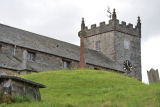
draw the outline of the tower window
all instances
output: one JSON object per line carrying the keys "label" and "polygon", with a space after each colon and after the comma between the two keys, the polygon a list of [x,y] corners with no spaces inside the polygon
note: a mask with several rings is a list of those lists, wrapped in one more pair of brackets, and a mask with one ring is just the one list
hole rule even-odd
{"label": "tower window", "polygon": [[70,69],[70,67],[71,61],[63,60],[63,68],[66,69]]}
{"label": "tower window", "polygon": [[96,47],[96,50],[99,51],[100,51],[100,41],[96,41],[96,45],[95,43]]}
{"label": "tower window", "polygon": [[36,54],[34,52],[30,52],[30,50],[27,55],[27,60],[34,61],[35,61]]}
{"label": "tower window", "polygon": [[124,40],[124,49],[129,49],[129,41]]}

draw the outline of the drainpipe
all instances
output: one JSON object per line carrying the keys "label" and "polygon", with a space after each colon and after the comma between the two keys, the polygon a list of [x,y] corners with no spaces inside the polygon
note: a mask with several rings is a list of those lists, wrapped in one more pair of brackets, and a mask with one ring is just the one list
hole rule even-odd
{"label": "drainpipe", "polygon": [[13,54],[13,56],[16,56],[16,45],[14,45]]}

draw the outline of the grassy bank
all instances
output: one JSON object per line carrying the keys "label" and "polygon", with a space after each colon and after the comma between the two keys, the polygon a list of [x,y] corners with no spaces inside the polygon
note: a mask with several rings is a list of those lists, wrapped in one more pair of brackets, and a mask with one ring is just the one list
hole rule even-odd
{"label": "grassy bank", "polygon": [[0,106],[9,107],[160,107],[160,85],[158,84],[149,85],[149,86],[144,84],[139,81],[114,73],[102,71],[86,70],[82,70],[70,71],[64,70],[62,71],[54,71],[44,72],[33,74],[25,75],[24,78],[40,83],[41,83],[47,86],[47,88],[41,89],[40,89],[42,100],[43,101],[37,102],[29,102],[10,104],[4,104]]}

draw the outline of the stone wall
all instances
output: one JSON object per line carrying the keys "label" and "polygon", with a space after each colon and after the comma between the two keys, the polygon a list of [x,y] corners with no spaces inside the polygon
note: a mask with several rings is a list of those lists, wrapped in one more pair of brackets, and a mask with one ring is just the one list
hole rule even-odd
{"label": "stone wall", "polygon": [[[138,37],[129,35],[124,33],[118,32],[116,30],[115,35],[115,40],[114,44],[115,50],[115,61],[122,65],[122,67],[125,60],[126,60],[130,61],[133,67],[133,72],[129,75],[132,77],[136,77],[136,78],[141,80],[142,79],[141,74],[141,39]],[[128,43],[129,47],[130,48],[126,49],[124,47],[124,41],[127,41],[129,44]]]}
{"label": "stone wall", "polygon": [[105,24],[105,22],[100,22],[99,26],[98,26],[95,24],[91,25],[91,27],[89,30],[87,26],[86,28],[87,35],[88,37],[91,36],[98,35],[104,33],[110,32],[112,31],[116,31],[114,30],[121,32],[131,35],[133,35],[139,37],[140,37],[140,32],[137,26],[133,27],[133,24],[128,23],[130,24],[126,25],[126,22],[122,21],[123,22],[119,23],[119,20],[115,19],[117,20],[109,20],[109,24]]}
{"label": "stone wall", "polygon": [[34,71],[45,71],[52,70],[63,69],[62,62],[62,58],[54,56],[55,55],[51,55],[49,54],[36,51],[35,54],[36,54],[35,61],[32,61],[28,60],[27,63],[27,68]]}
{"label": "stone wall", "polygon": [[5,68],[0,68],[0,75],[14,75],[18,74],[18,70],[9,69]]}
{"label": "stone wall", "polygon": [[[67,68],[63,68],[63,61],[65,60],[70,62],[69,68],[67,69],[78,69],[79,65],[79,61],[68,59],[57,56],[50,54],[38,51],[26,48],[17,46],[10,44],[5,43],[1,43],[2,47],[1,49],[0,56],[4,57],[0,61],[1,64],[5,64],[5,66],[1,65],[0,70],[0,72],[8,75],[25,74],[34,72],[49,71],[56,70],[65,69]],[[89,69],[102,69],[109,70],[106,68],[94,65],[92,65],[87,63],[86,66]],[[29,51],[34,52],[36,56],[35,55],[35,60],[32,61],[27,59],[27,55]],[[105,51],[105,46],[103,50]]]}
{"label": "stone wall", "polygon": [[16,81],[9,79],[5,79],[2,81],[1,79],[0,84],[0,92],[5,95],[18,96],[25,96],[31,99],[32,100],[36,101],[40,101],[41,99],[40,93],[38,88],[36,87],[31,86],[26,84],[22,82]]}
{"label": "stone wall", "polygon": [[1,47],[0,56],[0,66],[6,68],[10,69],[14,69],[21,68],[22,58],[22,56],[20,51],[24,51],[22,50],[17,48],[17,55],[12,54],[14,53],[14,45],[9,44],[5,43],[0,43]]}
{"label": "stone wall", "polygon": [[0,46],[1,44],[1,53],[4,54],[9,55],[13,55],[13,45],[10,45],[5,43],[1,43]]}
{"label": "stone wall", "polygon": [[114,56],[115,51],[114,50],[114,35],[113,30],[112,32],[104,33],[97,35],[96,35],[89,37],[85,38],[85,47],[91,49],[96,50],[96,41],[100,41],[100,52],[101,52],[106,56],[113,60],[115,59]]}
{"label": "stone wall", "polygon": [[26,84],[20,83],[22,82],[14,81],[12,79],[11,93],[12,91],[11,95],[15,96],[16,95],[23,96],[24,95],[30,98],[31,98],[31,99],[36,101],[36,100],[40,101],[41,99],[40,93],[38,88],[30,86]]}
{"label": "stone wall", "polygon": [[[119,22],[119,20],[115,19],[111,19],[109,22],[109,24],[105,24],[105,22],[101,22],[99,26],[94,25],[96,24],[91,25],[91,27],[89,30],[86,26],[85,31],[87,32],[87,36],[85,38],[85,47],[91,49],[96,50],[96,42],[99,41],[100,41],[100,52],[104,53],[103,54],[111,59],[116,62],[120,64],[123,69],[123,67],[124,61],[129,60],[131,63],[133,67],[133,69],[131,73],[126,75],[136,78],[140,80],[142,79],[141,74],[141,26],[140,19],[139,17],[137,25],[134,28],[132,24],[130,24],[126,25],[126,22],[122,21],[121,25]],[[124,46],[126,40],[129,48],[127,49],[126,50]]]}

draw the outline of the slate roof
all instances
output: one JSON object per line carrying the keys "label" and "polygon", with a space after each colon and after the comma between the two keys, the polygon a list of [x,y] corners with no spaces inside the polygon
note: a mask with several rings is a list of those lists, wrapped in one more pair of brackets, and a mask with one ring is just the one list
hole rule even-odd
{"label": "slate roof", "polygon": [[0,67],[1,67],[14,70],[21,70],[21,64],[22,62],[18,60],[14,57],[10,55],[2,54],[0,54]]}
{"label": "slate roof", "polygon": [[0,78],[0,80],[9,79],[17,81],[22,82],[26,84],[30,85],[34,87],[41,88],[46,88],[46,86],[32,81],[24,79],[19,77],[13,76],[1,75]]}
{"label": "slate roof", "polygon": [[[36,50],[47,53],[51,54],[65,58],[72,59],[78,61],[79,61],[80,53],[80,47],[76,45],[75,45],[65,42],[51,38],[47,37],[37,34],[26,31],[8,26],[1,24],[0,25],[0,41],[3,42],[12,44],[23,47],[31,49]],[[86,63],[103,67],[115,70],[122,71],[123,73],[122,67],[118,64],[114,62],[110,59],[106,57],[101,53],[94,50],[86,49],[85,50],[85,59]]]}

